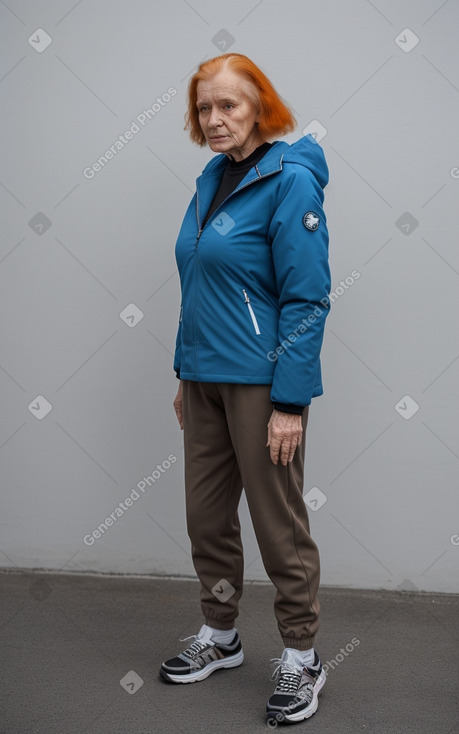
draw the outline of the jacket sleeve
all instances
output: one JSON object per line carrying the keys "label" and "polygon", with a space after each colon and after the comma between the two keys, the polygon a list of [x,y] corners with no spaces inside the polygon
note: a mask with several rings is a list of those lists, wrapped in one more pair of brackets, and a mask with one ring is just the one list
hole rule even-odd
{"label": "jacket sleeve", "polygon": [[331,283],[328,259],[328,233],[323,206],[323,192],[312,173],[302,165],[287,164],[290,170],[280,191],[278,203],[270,223],[269,232],[280,309],[278,332],[278,343],[271,394],[271,401],[280,405],[303,407],[310,404],[312,397],[322,394],[320,358],[325,322],[330,306],[329,296]]}
{"label": "jacket sleeve", "polygon": [[175,350],[173,364],[173,369],[175,370],[177,378],[180,379],[181,353],[181,343],[182,321],[182,305],[181,303],[180,310],[178,328],[177,333]]}

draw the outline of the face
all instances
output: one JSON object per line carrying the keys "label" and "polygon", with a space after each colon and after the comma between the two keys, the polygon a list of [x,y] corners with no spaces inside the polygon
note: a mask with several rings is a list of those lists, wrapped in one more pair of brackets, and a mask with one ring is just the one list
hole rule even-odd
{"label": "face", "polygon": [[259,117],[256,106],[246,93],[248,82],[228,68],[220,71],[208,80],[200,80],[197,85],[197,106],[199,113],[199,122],[204,135],[209,146],[214,152],[227,154],[238,161],[248,157],[263,141],[260,137],[256,123]]}

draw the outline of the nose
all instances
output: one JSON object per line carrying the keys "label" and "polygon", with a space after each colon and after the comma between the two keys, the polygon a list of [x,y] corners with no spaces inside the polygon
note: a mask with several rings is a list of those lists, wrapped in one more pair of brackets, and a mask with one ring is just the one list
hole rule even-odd
{"label": "nose", "polygon": [[208,125],[210,128],[214,128],[218,127],[222,124],[220,112],[219,113],[218,107],[213,106],[215,107],[212,107],[211,113],[208,119]]}

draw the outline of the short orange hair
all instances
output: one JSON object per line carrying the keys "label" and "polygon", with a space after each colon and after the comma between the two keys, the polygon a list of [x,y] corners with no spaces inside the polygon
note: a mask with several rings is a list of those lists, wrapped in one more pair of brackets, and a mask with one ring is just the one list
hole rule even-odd
{"label": "short orange hair", "polygon": [[258,126],[259,134],[264,138],[268,138],[286,134],[293,131],[296,126],[296,120],[291,111],[283,102],[268,78],[247,56],[236,53],[228,53],[213,58],[200,64],[196,73],[191,77],[188,88],[188,108],[185,117],[186,123],[184,129],[189,131],[191,140],[202,147],[207,143],[199,122],[199,113],[196,106],[197,96],[197,85],[200,80],[209,79],[227,66],[250,83],[254,93],[249,95],[257,106],[260,114]]}

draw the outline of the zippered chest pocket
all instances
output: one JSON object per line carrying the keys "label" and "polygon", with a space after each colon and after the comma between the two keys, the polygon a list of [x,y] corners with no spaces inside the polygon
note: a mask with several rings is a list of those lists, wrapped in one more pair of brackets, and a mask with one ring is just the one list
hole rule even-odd
{"label": "zippered chest pocket", "polygon": [[254,330],[257,335],[260,335],[261,333],[256,316],[248,295],[245,289],[241,289],[244,296],[244,301],[247,306],[252,322]]}

